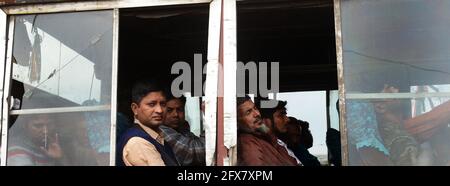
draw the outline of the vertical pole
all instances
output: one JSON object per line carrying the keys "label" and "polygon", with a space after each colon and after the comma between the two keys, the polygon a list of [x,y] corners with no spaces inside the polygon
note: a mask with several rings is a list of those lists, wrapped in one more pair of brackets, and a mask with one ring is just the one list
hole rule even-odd
{"label": "vertical pole", "polygon": [[218,86],[217,109],[217,141],[216,147],[217,151],[216,156],[216,165],[219,166],[223,166],[224,164],[224,159],[226,152],[226,150],[224,144],[224,109],[224,102],[223,104],[224,98],[224,78],[223,70],[224,58],[224,48],[223,43],[224,39],[223,32],[223,21],[224,1],[222,0],[221,3],[222,4],[221,8],[220,31],[219,54],[219,77]]}
{"label": "vertical pole", "polygon": [[[1,80],[0,81],[0,95],[3,96],[4,91],[4,87],[3,87],[5,79],[4,80],[5,71],[6,55],[7,49],[6,51],[7,45],[7,30],[8,26],[7,25],[8,21],[7,18],[7,14],[0,9],[0,62],[1,60],[0,67],[0,76]],[[2,120],[3,116],[4,115],[0,114],[0,122],[1,120],[0,126],[0,133],[1,135],[2,124],[3,126],[3,122]],[[0,109],[4,108],[3,107],[3,98],[0,104]],[[1,158],[0,161],[1,163]]]}
{"label": "vertical pole", "polygon": [[110,166],[114,166],[115,165],[116,153],[116,134],[117,122],[116,124],[117,118],[117,94],[118,72],[118,63],[119,29],[119,8],[118,10],[117,8],[113,10],[113,27],[112,60],[112,66],[111,89],[111,117],[110,115],[111,120],[110,143]]}
{"label": "vertical pole", "polygon": [[326,109],[327,129],[331,128],[330,110],[330,90],[326,90]]}
{"label": "vertical pole", "polygon": [[10,90],[12,65],[13,47],[15,16],[10,16],[9,22],[7,43],[7,52],[5,64],[5,68],[3,92],[3,97],[2,101],[3,105],[2,110],[2,118],[1,123],[2,125],[1,130],[2,137],[0,153],[1,151],[1,166],[6,166],[7,162],[7,157],[8,135],[8,124],[9,104],[10,106],[9,98]]}
{"label": "vertical pole", "polygon": [[349,164],[348,157],[349,157],[348,150],[347,132],[346,121],[345,97],[344,75],[343,56],[342,40],[341,9],[341,0],[334,0],[334,12],[335,28],[336,46],[338,77],[339,99],[339,109],[340,127],[341,143],[342,165],[346,166]]}
{"label": "vertical pole", "polygon": [[237,139],[237,128],[236,105],[237,72],[237,43],[236,36],[237,32],[236,27],[236,0],[225,0],[223,7],[223,41],[223,84],[223,121],[224,130],[223,128],[224,141],[223,145],[225,150],[226,156],[224,161],[224,165],[230,166],[237,164],[237,153],[236,149]]}
{"label": "vertical pole", "polygon": [[221,26],[220,22],[221,18],[221,8],[222,4],[221,0],[213,0],[210,5],[209,18],[208,43],[208,52],[207,57],[208,61],[207,65],[207,69],[205,84],[205,119],[204,125],[205,130],[206,164],[209,166],[215,164],[216,144],[216,140],[217,134],[216,130],[217,118],[217,110],[218,92],[217,94],[218,86],[219,60],[220,32]]}

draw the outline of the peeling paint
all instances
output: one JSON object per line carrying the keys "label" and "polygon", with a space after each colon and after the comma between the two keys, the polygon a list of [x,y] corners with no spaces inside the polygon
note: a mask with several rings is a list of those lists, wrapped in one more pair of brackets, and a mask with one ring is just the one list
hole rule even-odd
{"label": "peeling paint", "polygon": [[50,0],[41,0],[46,2],[34,3],[26,3],[24,4],[20,3],[10,4],[6,6],[1,7],[7,14],[12,15],[29,14],[46,13],[69,12],[79,11],[102,10],[120,8],[131,8],[142,7],[159,6],[176,5],[187,4],[210,3],[211,0],[150,0],[106,0],[94,1],[80,0],[76,1],[70,0],[60,0],[56,2],[52,0],[54,2],[49,3]]}
{"label": "peeling paint", "polygon": [[345,91],[344,74],[343,57],[342,42],[342,38],[341,15],[341,8],[340,6],[341,0],[334,0],[334,12],[335,26],[336,48],[337,66],[338,74],[338,78],[339,100],[339,109],[340,115],[339,113],[340,127],[341,143],[342,165],[348,165],[348,155],[349,157],[348,150],[347,129],[346,122]]}

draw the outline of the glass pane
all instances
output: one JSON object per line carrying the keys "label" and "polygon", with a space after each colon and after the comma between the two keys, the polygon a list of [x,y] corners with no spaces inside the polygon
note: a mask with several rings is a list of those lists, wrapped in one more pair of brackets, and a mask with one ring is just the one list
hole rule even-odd
{"label": "glass pane", "polygon": [[[96,12],[89,12],[16,16],[15,33],[13,75],[12,95],[15,99],[14,109],[25,109],[49,107],[63,107],[96,104],[110,104],[112,51],[112,27],[113,22],[112,11],[100,11]],[[36,98],[42,99],[45,104],[36,102],[28,102]]]}
{"label": "glass pane", "polygon": [[330,93],[329,97],[330,103],[329,107],[330,119],[330,127],[339,131],[340,130],[339,119],[339,103],[338,101],[339,97],[338,93],[339,94],[338,90],[331,90]]}
{"label": "glass pane", "polygon": [[[13,56],[13,77],[11,95],[14,99],[12,107],[13,110],[84,106],[110,105],[111,95],[112,49],[112,11],[69,13],[16,16]],[[9,115],[9,133],[7,165],[109,165],[111,114],[110,110],[53,114]]]}
{"label": "glass pane", "polygon": [[346,115],[348,132],[350,165],[450,165],[450,118],[448,97],[450,97],[450,52],[450,18],[450,2],[445,0],[428,1],[424,0],[380,0],[376,1],[368,0],[342,0],[342,26],[344,70],[344,78],[346,90]]}
{"label": "glass pane", "polygon": [[110,111],[101,111],[99,112],[87,112],[54,114],[45,114],[29,115],[11,116],[11,119],[15,120],[9,130],[8,149],[7,166],[14,166],[18,165],[35,166],[60,165],[109,165],[110,129]]}

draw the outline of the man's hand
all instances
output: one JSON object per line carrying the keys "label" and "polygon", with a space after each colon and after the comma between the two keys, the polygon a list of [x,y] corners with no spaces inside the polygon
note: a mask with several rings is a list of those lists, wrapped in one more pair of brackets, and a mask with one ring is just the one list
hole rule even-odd
{"label": "man's hand", "polygon": [[63,154],[63,152],[59,144],[58,134],[56,132],[55,136],[54,141],[51,141],[47,149],[43,147],[41,147],[41,148],[47,156],[51,157],[52,158],[58,159],[62,158]]}

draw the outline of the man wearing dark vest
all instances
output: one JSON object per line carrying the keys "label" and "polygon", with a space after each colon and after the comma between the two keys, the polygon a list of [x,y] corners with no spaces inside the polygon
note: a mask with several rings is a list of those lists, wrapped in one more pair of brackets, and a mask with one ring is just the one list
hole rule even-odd
{"label": "man wearing dark vest", "polygon": [[134,116],[134,126],[128,129],[120,138],[117,144],[117,165],[122,166],[178,166],[179,164],[170,146],[166,144],[159,127],[163,122],[163,118],[166,107],[166,97],[162,88],[155,81],[149,80],[141,80],[134,84],[132,91],[132,102],[131,106]]}

